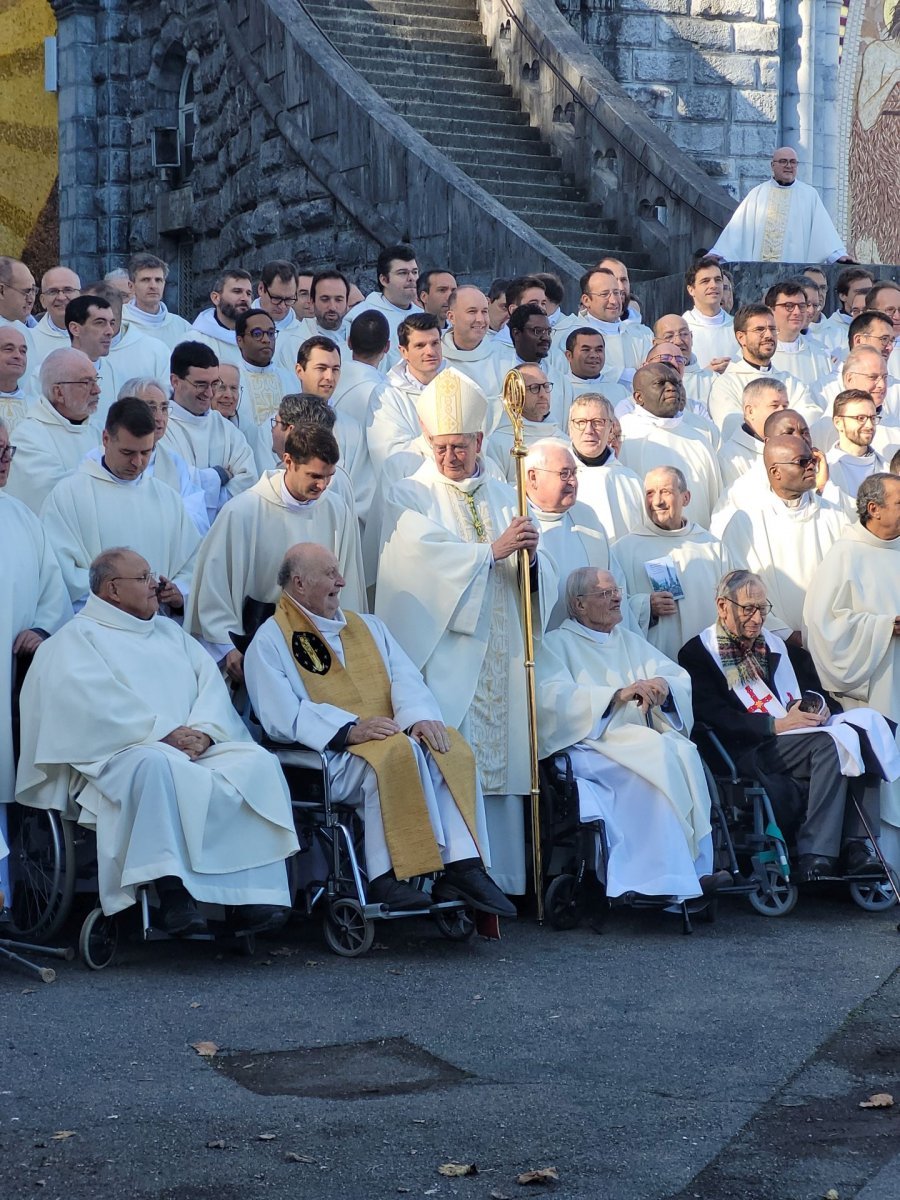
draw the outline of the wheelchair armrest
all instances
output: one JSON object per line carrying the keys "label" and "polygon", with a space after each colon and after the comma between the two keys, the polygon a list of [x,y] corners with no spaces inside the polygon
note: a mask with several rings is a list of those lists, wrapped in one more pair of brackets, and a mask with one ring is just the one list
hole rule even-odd
{"label": "wheelchair armrest", "polygon": [[275,754],[281,764],[314,770],[322,770],[327,776],[328,762],[325,751],[314,750],[300,743],[285,743],[276,741],[264,735],[259,744],[264,748]]}
{"label": "wheelchair armrest", "polygon": [[[741,780],[735,762],[728,753],[720,739],[712,727],[704,724],[695,723],[693,730],[693,736],[702,752],[706,748],[708,760],[710,751],[718,757],[720,765],[728,776],[731,783],[735,785]],[[708,761],[709,768],[716,774],[715,764]]]}

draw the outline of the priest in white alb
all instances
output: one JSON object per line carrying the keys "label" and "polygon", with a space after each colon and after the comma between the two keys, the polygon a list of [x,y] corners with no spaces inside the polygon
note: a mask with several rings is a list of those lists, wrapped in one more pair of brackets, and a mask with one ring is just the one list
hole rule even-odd
{"label": "priest in white alb", "polygon": [[[862,482],[871,475],[888,472],[887,462],[875,448],[873,444],[879,426],[875,402],[869,393],[861,390],[849,389],[838,394],[833,403],[833,423],[838,433],[838,444],[830,449],[825,456],[831,482],[854,501]],[[900,443],[900,428],[896,439]]]}
{"label": "priest in white alb", "polygon": [[[854,709],[869,705],[900,726],[900,490],[900,477],[878,472],[861,483],[856,498],[859,519],[831,546],[813,577],[806,598],[803,615],[806,639],[824,685],[836,695],[852,719]],[[882,843],[889,861],[900,870],[900,780],[881,785]]]}
{"label": "priest in white alb", "polygon": [[505,893],[521,894],[525,889],[524,796],[530,789],[528,730],[524,681],[524,646],[519,611],[518,551],[528,550],[531,563],[529,586],[538,590],[536,613],[546,616],[557,597],[554,569],[537,552],[539,534],[530,517],[518,516],[514,489],[489,475],[480,454],[487,407],[483,394],[464,376],[448,368],[419,399],[419,416],[434,453],[411,477],[396,482],[387,493],[375,608],[419,669],[438,701],[445,723],[459,729],[474,750],[485,798],[494,879]]}
{"label": "priest in white alb", "polygon": [[349,507],[329,486],[339,460],[339,449],[332,434],[317,425],[293,426],[284,441],[283,469],[265,472],[255,486],[225,506],[200,548],[185,626],[204,641],[211,654],[235,681],[242,678],[242,654],[232,643],[232,634],[244,635],[243,608],[247,599],[270,604],[278,599],[277,572],[286,550],[300,540],[324,545],[335,553],[346,581],[347,601],[358,611],[366,608],[358,523]]}
{"label": "priest in white alb", "polygon": [[649,471],[644,481],[646,513],[644,525],[616,541],[614,552],[626,584],[632,605],[640,615],[640,632],[662,653],[675,660],[682,645],[715,618],[715,591],[719,580],[730,567],[729,556],[722,543],[707,530],[690,520],[686,512],[691,500],[688,482],[678,468],[662,467]]}
{"label": "priest in white alb", "polygon": [[775,149],[771,161],[772,178],[753,188],[740,204],[709,253],[725,261],[749,262],[830,263],[849,260],[847,250],[815,189],[797,179],[798,159],[795,149],[786,146]]}
{"label": "priest in white alb", "polygon": [[[554,419],[551,412],[554,384],[537,364],[523,363],[517,368],[524,384],[525,398],[522,416],[522,434],[525,445],[529,447],[538,441],[553,439],[565,444],[566,435]],[[512,484],[516,478],[516,464],[511,452],[515,440],[513,427],[506,410],[486,439],[486,455],[497,467],[502,477]],[[487,420],[491,420],[490,409]]]}
{"label": "priest in white alb", "polygon": [[282,924],[291,901],[284,859],[298,850],[287,787],[277,761],[250,739],[209,656],[176,623],[159,617],[155,576],[144,558],[126,548],[109,548],[90,565],[91,597],[80,614],[39,647],[23,688],[21,700],[22,749],[17,779],[18,802],[63,813],[96,832],[99,899],[107,916],[134,904],[136,887],[154,882],[160,900],[159,925],[173,935],[202,932],[207,924],[196,903],[236,906],[235,925],[244,932],[262,931]]}
{"label": "priest in white alb", "polygon": [[441,721],[439,707],[413,664],[381,620],[340,608],[344,580],[335,556],[324,547],[303,543],[289,549],[279,569],[277,581],[282,590],[275,614],[260,627],[247,651],[245,669],[253,709],[269,737],[278,742],[299,743],[327,754],[331,799],[360,805],[365,828],[366,901],[398,909],[428,909],[432,898],[407,881],[414,876],[441,872],[432,897],[461,898],[479,910],[514,918],[516,910],[485,873],[483,861],[489,861],[483,802],[471,749]]}
{"label": "priest in white alb", "polygon": [[235,322],[236,345],[240,354],[240,402],[237,412],[237,424],[254,453],[256,467],[259,473],[272,468],[271,429],[271,418],[277,413],[282,397],[297,389],[294,377],[273,362],[278,332],[271,316],[262,310],[251,309],[238,316]]}
{"label": "priest in white alb", "polygon": [[771,413],[788,408],[787,390],[781,381],[767,376],[749,379],[744,388],[742,402],[743,420],[740,426],[735,426],[730,436],[722,442],[718,452],[718,459],[724,488],[729,488],[739,478],[762,464],[765,424]]}
{"label": "priest in white alb", "polygon": [[632,892],[649,896],[691,898],[732,884],[728,872],[714,872],[710,819],[710,797],[699,755],[688,736],[692,723],[690,683],[685,672],[640,637],[622,628],[620,596],[611,573],[586,567],[571,574],[566,587],[569,616],[559,629],[545,635],[535,654],[540,757],[568,752],[577,784],[581,822],[604,820],[608,847],[605,889],[610,898]]}
{"label": "priest in white alb", "polygon": [[761,475],[758,502],[742,506],[731,516],[722,534],[722,541],[733,562],[747,567],[764,581],[773,610],[769,628],[793,647],[801,645],[803,603],[815,572],[827,552],[844,530],[847,520],[843,510],[816,494],[816,463],[806,442],[801,437],[778,435],[769,438],[765,445],[763,458],[768,484],[763,484]]}
{"label": "priest in white alb", "polygon": [[59,481],[76,469],[83,456],[100,442],[100,431],[88,420],[100,394],[96,371],[90,360],[81,351],[61,349],[52,352],[44,361],[40,370],[42,395],[15,429],[13,443],[16,447],[16,457],[9,476],[8,493],[25,503],[33,512],[38,513],[46,497]]}
{"label": "priest in white alb", "polygon": [[154,418],[144,402],[134,397],[115,401],[107,415],[101,454],[86,456],[76,472],[59,482],[42,505],[41,520],[58,560],[69,595],[76,610],[84,604],[89,590],[89,563],[107,547],[128,541],[152,559],[159,574],[159,599],[168,613],[182,615],[191,583],[194,561],[200,539],[179,495],[167,485],[145,473],[154,445]]}
{"label": "priest in white alb", "polygon": [[6,855],[6,805],[14,795],[15,777],[11,704],[16,677],[42,641],[71,617],[72,611],[56,558],[37,517],[23,504],[7,494],[6,484],[14,451],[5,424],[0,420],[0,527],[3,539],[3,569],[0,573],[0,646],[3,650],[0,671],[0,890],[11,904]]}
{"label": "priest in white alb", "polygon": [[450,324],[442,336],[443,359],[471,379],[484,393],[489,403],[488,428],[494,417],[499,418],[502,412],[501,397],[505,375],[503,359],[489,334],[489,304],[487,296],[475,286],[462,285],[452,294],[448,315]]}
{"label": "priest in white alb", "polygon": [[15,325],[0,321],[0,419],[4,420],[8,429],[12,431],[19,422],[25,418],[28,400],[20,382],[24,377],[28,368],[28,353],[29,347],[25,332]]}
{"label": "priest in white alb", "polygon": [[723,306],[724,278],[718,258],[706,256],[691,263],[685,274],[685,288],[694,305],[683,313],[683,319],[688,326],[692,336],[692,348],[700,368],[719,373],[740,353],[735,339],[733,318]]}
{"label": "priest in white alb", "polygon": [[614,541],[640,524],[643,518],[643,495],[641,479],[619,461],[610,444],[610,435],[616,420],[610,400],[600,393],[588,392],[574,398],[569,410],[568,429],[572,450],[577,462],[579,500],[592,508],[610,540]]}

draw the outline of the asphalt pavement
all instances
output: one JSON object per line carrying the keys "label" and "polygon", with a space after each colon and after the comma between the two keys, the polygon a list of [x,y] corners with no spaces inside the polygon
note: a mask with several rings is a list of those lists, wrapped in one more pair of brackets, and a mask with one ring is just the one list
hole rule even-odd
{"label": "asphalt pavement", "polygon": [[[587,926],[562,934],[524,920],[504,926],[502,943],[451,944],[425,919],[381,925],[367,957],[344,961],[325,949],[316,926],[300,924],[243,959],[220,945],[167,942],[124,946],[114,966],[94,974],[78,963],[59,963],[56,983],[46,985],[0,967],[0,1197],[139,1200],[379,1200],[400,1195],[481,1200],[549,1195],[578,1200],[807,1200],[834,1190],[841,1200],[899,1200],[900,1184],[900,942],[896,912],[866,915],[839,894],[802,900],[786,919],[764,919],[739,899],[722,904],[718,921],[684,937],[677,919],[656,913],[615,913],[599,937]],[[559,1183],[519,1185],[519,1174],[554,1167]],[[895,1096],[894,1107],[861,1109],[858,1103],[879,1092]],[[448,1163],[475,1166],[477,1174],[449,1178],[438,1170]],[[213,1042],[211,1057],[193,1046]]]}

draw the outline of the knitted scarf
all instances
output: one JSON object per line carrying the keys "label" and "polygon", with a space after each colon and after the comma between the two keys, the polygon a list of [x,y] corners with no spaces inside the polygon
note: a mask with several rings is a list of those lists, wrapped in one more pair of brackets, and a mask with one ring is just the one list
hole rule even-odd
{"label": "knitted scarf", "polygon": [[765,681],[769,673],[769,651],[761,631],[753,643],[748,646],[729,631],[720,620],[716,623],[717,648],[729,688],[744,686],[755,680]]}

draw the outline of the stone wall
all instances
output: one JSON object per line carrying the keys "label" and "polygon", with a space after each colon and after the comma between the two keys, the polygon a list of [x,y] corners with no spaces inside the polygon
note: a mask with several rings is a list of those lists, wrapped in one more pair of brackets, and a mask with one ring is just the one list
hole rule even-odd
{"label": "stone wall", "polygon": [[651,118],[717,182],[738,198],[769,175],[767,160],[778,143],[780,123],[779,100],[782,82],[780,59],[782,0],[556,0],[557,5],[577,32],[589,43],[604,66]]}

